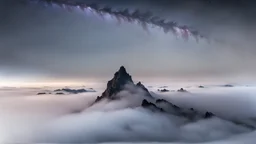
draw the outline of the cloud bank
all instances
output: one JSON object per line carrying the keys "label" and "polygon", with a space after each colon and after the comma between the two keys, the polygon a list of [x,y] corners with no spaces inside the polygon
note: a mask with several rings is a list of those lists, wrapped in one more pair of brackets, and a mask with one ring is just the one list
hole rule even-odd
{"label": "cloud bank", "polygon": [[[231,141],[235,139],[239,139],[240,134],[248,136],[252,138],[253,133],[248,129],[244,127],[216,117],[209,119],[201,120],[193,122],[188,122],[187,119],[164,113],[153,112],[148,109],[140,107],[141,101],[145,97],[139,89],[128,87],[126,90],[119,93],[121,99],[116,101],[102,101],[91,107],[92,102],[95,100],[96,96],[91,94],[58,96],[22,96],[9,98],[1,97],[1,112],[0,131],[3,135],[1,141],[4,142],[22,142],[45,143],[73,143],[108,142],[168,142],[172,143],[179,142],[185,143],[198,142]],[[207,96],[214,100],[222,100],[221,95],[225,99],[231,95],[215,88],[207,93],[196,94],[192,97],[188,95],[187,97],[179,93],[169,94],[164,96],[172,99],[175,103],[179,103],[183,102],[183,106],[187,106],[192,103],[200,106],[201,101],[195,100]],[[212,103],[209,101],[204,101],[204,105],[199,110],[212,109],[205,105]],[[229,112],[220,106],[217,109],[215,106],[215,112]],[[245,119],[246,116],[242,115],[245,110],[236,113]],[[245,106],[245,102],[241,101],[241,106],[237,105],[237,108]],[[179,100],[179,96],[187,99]],[[153,96],[164,97],[156,94]],[[236,99],[242,99],[237,95]],[[8,91],[4,93],[8,96]],[[215,95],[210,97],[210,93]],[[220,97],[215,98],[216,95]]]}

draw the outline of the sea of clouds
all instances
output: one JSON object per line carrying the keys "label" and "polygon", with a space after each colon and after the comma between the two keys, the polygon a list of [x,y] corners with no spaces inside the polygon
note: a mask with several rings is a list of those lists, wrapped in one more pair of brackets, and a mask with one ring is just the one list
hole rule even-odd
{"label": "sea of clouds", "polygon": [[95,93],[90,93],[63,95],[36,95],[36,93],[45,89],[25,88],[1,88],[0,93],[0,143],[84,143],[103,142],[101,143],[122,142],[138,142],[142,143],[151,142],[163,143],[161,142],[174,143],[198,143],[200,142],[213,144],[218,143],[253,143],[256,135],[256,131],[247,128],[230,122],[228,119],[237,119],[242,120],[253,119],[256,115],[256,98],[254,98],[256,91],[254,87],[236,86],[238,87],[228,88],[217,86],[211,86],[201,89],[194,87],[187,88],[190,93],[179,93],[175,92],[163,93],[158,93],[155,86],[151,88],[155,97],[163,98],[181,107],[191,108],[192,107],[201,111],[211,111],[219,117],[191,122],[187,122],[185,118],[178,117],[170,114],[154,112],[140,107],[141,102],[145,97],[142,91],[133,87],[129,86],[126,89],[118,94],[122,99],[115,101],[110,101],[104,100],[92,106],[91,106],[97,96],[101,94],[102,89]]}

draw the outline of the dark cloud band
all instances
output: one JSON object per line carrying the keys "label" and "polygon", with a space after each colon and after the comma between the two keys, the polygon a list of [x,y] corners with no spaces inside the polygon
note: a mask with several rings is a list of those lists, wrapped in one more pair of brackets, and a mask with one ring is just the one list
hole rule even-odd
{"label": "dark cloud band", "polygon": [[95,3],[90,3],[73,1],[59,0],[31,0],[31,2],[38,2],[38,3],[42,2],[50,6],[55,5],[57,5],[69,11],[71,11],[76,8],[79,9],[96,14],[101,17],[104,18],[108,16],[113,17],[119,22],[121,23],[123,21],[131,23],[137,23],[143,27],[143,29],[147,31],[149,26],[162,28],[165,33],[169,33],[170,32],[176,36],[178,37],[182,37],[183,39],[187,41],[190,36],[194,37],[198,43],[200,38],[201,39],[209,41],[211,39],[209,39],[205,36],[199,33],[199,31],[193,29],[186,25],[180,25],[176,22],[172,21],[167,21],[167,20],[154,15],[151,11],[146,12],[142,12],[139,10],[132,11],[128,9],[121,10],[117,10],[111,7],[106,6],[102,7],[99,5]]}

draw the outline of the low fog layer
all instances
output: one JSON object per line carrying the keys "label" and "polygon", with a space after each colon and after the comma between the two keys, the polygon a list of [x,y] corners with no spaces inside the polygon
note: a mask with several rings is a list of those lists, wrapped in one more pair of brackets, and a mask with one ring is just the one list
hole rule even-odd
{"label": "low fog layer", "polygon": [[163,93],[159,93],[155,90],[157,87],[150,88],[155,92],[154,96],[160,98],[164,98],[171,102],[180,106],[190,108],[192,107],[201,111],[210,111],[223,118],[212,117],[213,118],[186,123],[184,118],[164,113],[156,113],[144,108],[140,107],[142,99],[145,98],[141,90],[127,86],[126,90],[119,93],[121,100],[113,101],[102,101],[92,106],[91,105],[100,93],[85,93],[77,95],[50,95],[36,96],[35,93],[43,89],[2,88],[0,94],[0,110],[1,114],[0,123],[0,133],[1,135],[0,142],[23,142],[46,143],[60,143],[115,142],[161,142],[180,143],[201,142],[224,143],[228,142],[247,143],[252,143],[256,134],[255,132],[247,128],[225,120],[226,119],[236,118],[242,120],[256,117],[255,108],[256,99],[253,97],[256,92],[254,87],[241,87],[225,88],[216,86],[212,86],[204,89],[194,87],[186,88],[190,93],[179,93],[175,92]]}

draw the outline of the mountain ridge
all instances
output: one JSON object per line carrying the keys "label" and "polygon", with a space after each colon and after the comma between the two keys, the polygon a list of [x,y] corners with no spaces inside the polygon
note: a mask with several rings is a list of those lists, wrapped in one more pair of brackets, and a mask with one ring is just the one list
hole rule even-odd
{"label": "mountain ridge", "polygon": [[[122,65],[119,70],[115,73],[113,78],[112,79],[108,81],[106,90],[102,93],[102,95],[97,97],[95,101],[92,105],[104,99],[113,100],[117,100],[121,99],[116,95],[121,91],[125,90],[127,84],[129,84],[137,88],[141,89],[144,93],[144,98],[139,106],[140,107],[147,109],[153,112],[158,112],[170,114],[176,116],[185,118],[189,120],[189,122],[194,122],[199,120],[208,119],[214,117],[221,118],[217,116],[213,113],[208,111],[204,112],[202,112],[198,111],[193,108],[188,109],[180,107],[164,99],[158,99],[152,96],[152,95],[144,85],[140,82],[136,83],[135,85],[133,81],[131,75],[127,73],[126,69]],[[220,118],[223,119],[231,122],[234,124],[243,126],[252,129],[256,129],[256,124],[246,123],[245,121],[229,120],[231,119]],[[186,90],[182,89],[181,88],[181,92],[187,92]]]}

